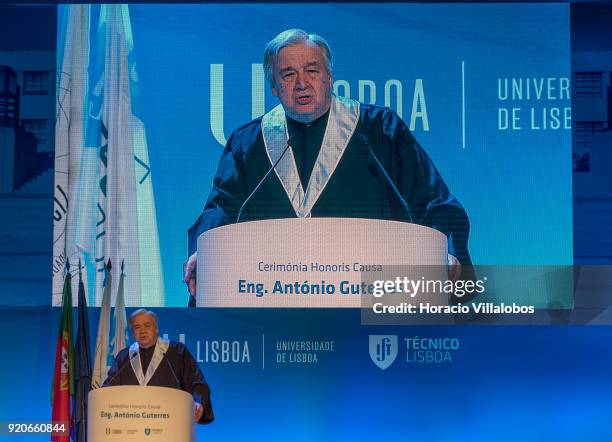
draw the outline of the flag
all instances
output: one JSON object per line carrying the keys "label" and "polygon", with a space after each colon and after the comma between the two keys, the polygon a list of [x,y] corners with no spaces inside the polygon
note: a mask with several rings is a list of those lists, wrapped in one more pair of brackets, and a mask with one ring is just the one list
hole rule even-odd
{"label": "flag", "polygon": [[87,408],[88,394],[91,389],[91,382],[92,374],[89,327],[86,296],[82,277],[81,262],[79,262],[78,301],[78,328],[74,354],[74,365],[75,393],[73,399],[73,421],[72,425],[73,439],[76,442],[87,442]]}
{"label": "flag", "polygon": [[[56,177],[54,216],[54,254],[53,305],[60,305],[62,293],[63,262],[82,258],[86,294],[91,291],[90,304],[101,305],[105,287],[105,263],[110,259],[116,263],[124,257],[131,276],[124,282],[127,305],[164,305],[164,291],[155,203],[145,129],[140,108],[140,88],[135,59],[133,39],[128,5],[70,5],[59,8],[65,19],[59,33],[57,102],[56,145]],[[119,277],[115,274],[111,293],[116,294]],[[87,281],[86,268],[90,271],[91,288]]]}
{"label": "flag", "polygon": [[94,366],[91,385],[93,389],[101,387],[106,377],[109,366],[107,364],[107,357],[109,345],[110,317],[111,294],[112,278],[111,271],[112,265],[110,259],[104,269],[105,277],[104,290],[100,312],[96,341],[96,345],[94,357]]}
{"label": "flag", "polygon": [[[62,10],[64,13],[59,38],[56,107],[55,150],[54,224],[53,306],[60,305],[63,296],[64,264],[68,259],[74,262],[78,259],[82,259],[82,242],[77,236],[77,224],[85,222],[87,205],[82,203],[85,164],[95,158],[95,149],[85,150],[83,144],[84,137],[85,109],[88,85],[89,29],[90,5],[68,5]],[[77,290],[75,279],[73,288],[73,292]]]}
{"label": "flag", "polygon": [[[134,54],[134,46],[128,5],[101,5],[97,31],[96,79],[91,98],[91,107],[99,117],[100,140],[98,200],[97,204],[98,218],[95,228],[95,250],[96,262],[102,263],[110,259],[115,262],[124,259],[131,276],[125,282],[125,291],[132,305],[163,305],[163,283],[156,216],[145,131],[139,112],[139,85]],[[99,272],[96,282],[96,300],[103,291]],[[119,292],[115,284],[112,293]]]}
{"label": "flag", "polygon": [[62,310],[57,342],[52,394],[52,422],[65,424],[67,432],[60,434],[52,434],[51,441],[68,442],[70,438],[69,434],[70,424],[70,396],[74,393],[73,374],[73,341],[72,337],[73,333],[72,314],[72,278],[69,269],[69,264],[67,261],[62,300]]}
{"label": "flag", "polygon": [[111,346],[109,350],[109,355],[112,361],[122,349],[126,347],[128,343],[127,326],[126,314],[124,296],[124,281],[125,277],[124,268],[124,264],[122,261],[121,272],[115,304],[113,317],[113,321],[115,325],[113,335],[111,341]]}

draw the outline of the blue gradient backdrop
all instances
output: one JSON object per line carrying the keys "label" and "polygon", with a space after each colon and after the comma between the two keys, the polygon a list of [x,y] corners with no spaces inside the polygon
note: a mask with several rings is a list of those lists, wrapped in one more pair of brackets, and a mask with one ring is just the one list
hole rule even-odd
{"label": "blue gradient backdrop", "polygon": [[[609,405],[612,383],[609,373],[612,359],[609,347],[612,331],[609,327],[364,327],[359,325],[359,311],[334,310],[320,311],[289,310],[278,311],[159,309],[161,332],[168,332],[170,339],[178,340],[180,332],[195,355],[200,340],[200,358],[204,361],[204,340],[248,341],[251,363],[199,363],[211,385],[217,420],[211,425],[198,427],[198,440],[207,441],[314,441],[384,440],[389,441],[603,441],[610,440],[612,415]],[[0,332],[15,339],[9,344],[15,361],[0,366],[0,376],[4,379],[0,412],[3,420],[50,420],[49,396],[56,337],[48,330],[59,321],[59,309],[32,308],[0,310]],[[400,337],[448,337],[460,339],[460,349],[453,355],[453,361],[442,364],[413,364],[405,362],[401,353],[385,372],[375,366],[368,353],[368,334],[394,334]],[[274,362],[275,341],[290,339],[330,339],[335,341],[336,352],[319,355],[319,363],[314,365],[279,365]],[[90,329],[96,330],[98,309],[90,309]],[[262,367],[262,334],[265,340],[265,368]],[[42,440],[39,436],[20,440]]]}

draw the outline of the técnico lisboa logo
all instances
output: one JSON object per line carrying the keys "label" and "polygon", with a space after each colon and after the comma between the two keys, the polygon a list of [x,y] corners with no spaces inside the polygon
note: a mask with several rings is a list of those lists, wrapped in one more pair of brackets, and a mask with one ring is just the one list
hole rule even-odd
{"label": "t\u00e9cnico lisboa logo", "polygon": [[372,360],[381,370],[384,370],[390,366],[396,359],[398,351],[398,335],[369,335],[369,353]]}

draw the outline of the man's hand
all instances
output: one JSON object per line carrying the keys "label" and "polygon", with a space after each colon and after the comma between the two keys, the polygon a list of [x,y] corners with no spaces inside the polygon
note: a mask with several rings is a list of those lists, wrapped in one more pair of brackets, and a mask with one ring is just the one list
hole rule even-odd
{"label": "man's hand", "polygon": [[197,253],[195,253],[189,257],[189,259],[183,264],[184,278],[184,282],[187,284],[189,292],[193,298],[195,297],[196,291],[196,280],[197,258]]}
{"label": "man's hand", "polygon": [[450,254],[447,254],[448,276],[449,280],[453,281],[453,282],[458,280],[461,274],[461,264],[457,258]]}
{"label": "man's hand", "polygon": [[195,422],[199,422],[203,414],[204,410],[204,408],[200,403],[196,402],[194,404],[194,420]]}

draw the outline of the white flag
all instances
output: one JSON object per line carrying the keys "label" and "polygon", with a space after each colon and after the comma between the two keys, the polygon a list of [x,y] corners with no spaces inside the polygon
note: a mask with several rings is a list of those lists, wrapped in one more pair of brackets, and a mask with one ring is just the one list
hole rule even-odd
{"label": "white flag", "polygon": [[125,278],[124,265],[122,262],[121,272],[113,315],[114,329],[111,345],[109,352],[115,358],[119,352],[127,346],[128,342],[126,314],[124,296],[124,282]]}
{"label": "white flag", "polygon": [[[54,227],[54,237],[53,294],[52,305],[61,305],[63,285],[63,271],[67,259],[73,262],[84,261],[81,248],[75,239],[77,214],[79,209],[77,198],[81,185],[81,168],[83,153],[84,127],[84,110],[88,79],[87,71],[89,54],[89,5],[69,5],[65,11],[65,18],[61,32],[57,79],[55,147]],[[78,279],[74,277],[72,290],[75,294],[78,290]]]}
{"label": "white flag", "polygon": [[[164,294],[155,207],[153,197],[144,125],[135,112],[139,92],[137,75],[133,52],[133,42],[128,5],[101,5],[97,36],[104,39],[98,43],[104,63],[96,90],[101,100],[100,116],[102,139],[100,154],[99,190],[98,199],[98,220],[96,228],[96,262],[106,262],[109,258],[117,263],[124,259],[131,276],[125,280],[125,295],[129,305],[163,305]],[[96,286],[96,300],[102,291],[101,278],[97,277]],[[113,293],[119,291],[114,286]]]}
{"label": "white flag", "polygon": [[99,388],[106,378],[108,370],[110,367],[107,360],[109,351],[110,314],[111,302],[111,297],[112,277],[110,269],[105,268],[105,284],[99,319],[94,358],[94,366],[92,376],[92,388]]}

